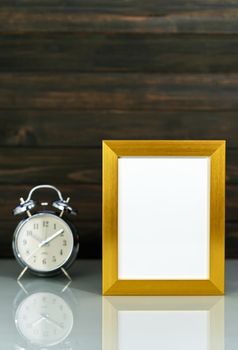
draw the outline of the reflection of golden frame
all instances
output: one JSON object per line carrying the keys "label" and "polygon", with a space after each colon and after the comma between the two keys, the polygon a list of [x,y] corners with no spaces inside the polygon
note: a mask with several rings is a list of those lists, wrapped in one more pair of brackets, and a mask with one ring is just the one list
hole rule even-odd
{"label": "reflection of golden frame", "polygon": [[[103,295],[218,295],[224,293],[224,230],[225,208],[225,141],[104,141],[103,144]],[[146,280],[146,284],[144,280],[119,280],[118,277],[118,164],[118,158],[125,156],[194,156],[206,156],[210,157],[211,166],[210,177],[210,278],[207,280]]]}
{"label": "reflection of golden frame", "polygon": [[180,311],[183,313],[187,311],[207,311],[209,314],[209,350],[224,350],[224,297],[210,297],[206,298],[194,297],[187,297],[186,299],[179,297],[161,297],[157,298],[145,297],[140,298],[120,297],[103,297],[103,313],[102,318],[103,322],[102,327],[102,350],[118,350],[118,313],[121,311],[149,311],[158,312]]}

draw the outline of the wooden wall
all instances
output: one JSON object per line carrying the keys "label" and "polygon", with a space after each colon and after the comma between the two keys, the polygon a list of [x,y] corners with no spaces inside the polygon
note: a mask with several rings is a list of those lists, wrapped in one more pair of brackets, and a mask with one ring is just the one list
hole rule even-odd
{"label": "wooden wall", "polygon": [[224,139],[228,141],[226,227],[227,244],[226,255],[231,258],[238,257],[238,3],[232,0],[171,0],[165,1],[153,0],[1,0],[0,5],[0,225],[0,257],[12,256],[11,249],[12,234],[17,221],[10,213],[21,195],[25,196],[31,186],[41,183],[51,183],[59,186],[65,195],[71,195],[73,203],[79,208],[77,223],[81,230],[82,242],[81,257],[101,257],[101,139]]}

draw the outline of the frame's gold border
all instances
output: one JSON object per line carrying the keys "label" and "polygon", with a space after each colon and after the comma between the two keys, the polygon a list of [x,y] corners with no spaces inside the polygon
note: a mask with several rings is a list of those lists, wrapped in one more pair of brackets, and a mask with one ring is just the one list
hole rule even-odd
{"label": "frame's gold border", "polygon": [[[103,287],[103,295],[217,295],[224,294],[224,266],[225,254],[224,249],[225,245],[224,240],[225,206],[225,141],[156,141],[103,141]],[[211,160],[210,193],[210,280],[118,280],[118,158],[122,156],[209,156]]]}

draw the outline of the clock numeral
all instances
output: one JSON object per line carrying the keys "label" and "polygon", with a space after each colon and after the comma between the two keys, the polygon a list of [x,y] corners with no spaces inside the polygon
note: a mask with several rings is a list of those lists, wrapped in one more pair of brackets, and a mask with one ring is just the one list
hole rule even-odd
{"label": "clock numeral", "polygon": [[36,263],[36,256],[33,256],[33,263]]}
{"label": "clock numeral", "polygon": [[56,257],[54,256],[52,256],[52,262],[56,262]]}
{"label": "clock numeral", "polygon": [[48,227],[49,225],[49,221],[43,221],[43,227]]}
{"label": "clock numeral", "polygon": [[63,240],[63,244],[62,242],[63,246],[67,246],[67,241],[65,240]]}
{"label": "clock numeral", "polygon": [[39,224],[38,223],[34,223],[33,227],[35,230],[39,229]]}
{"label": "clock numeral", "polygon": [[48,262],[47,261],[45,257],[42,261],[42,265],[43,263],[44,265]]}
{"label": "clock numeral", "polygon": [[64,237],[64,233],[63,232],[59,235],[62,237]]}
{"label": "clock numeral", "polygon": [[32,231],[27,231],[27,236],[32,236]]}
{"label": "clock numeral", "polygon": [[60,250],[60,255],[63,255],[63,249]]}
{"label": "clock numeral", "polygon": [[56,224],[57,223],[54,223],[54,227],[55,231],[57,227]]}
{"label": "clock numeral", "polygon": [[23,245],[26,245],[27,244],[27,240],[25,238],[23,241]]}
{"label": "clock numeral", "polygon": [[27,255],[31,253],[30,252],[29,250],[26,250],[26,253]]}

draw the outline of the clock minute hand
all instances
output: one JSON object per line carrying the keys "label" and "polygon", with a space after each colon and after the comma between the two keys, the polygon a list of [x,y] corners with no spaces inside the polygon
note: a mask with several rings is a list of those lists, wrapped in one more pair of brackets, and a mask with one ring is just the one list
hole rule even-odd
{"label": "clock minute hand", "polygon": [[43,241],[39,244],[39,248],[50,242],[50,241],[54,239],[59,235],[65,231],[62,229],[61,229],[49,237],[45,240]]}
{"label": "clock minute hand", "polygon": [[43,314],[42,315],[41,314],[42,318],[53,324],[54,324],[60,328],[62,329],[63,327],[60,325],[61,324],[47,315]]}
{"label": "clock minute hand", "polygon": [[26,259],[27,262],[39,249],[50,241],[57,237],[60,234],[64,232],[64,230],[62,229],[58,231],[54,234],[45,240],[42,241],[38,246]]}

